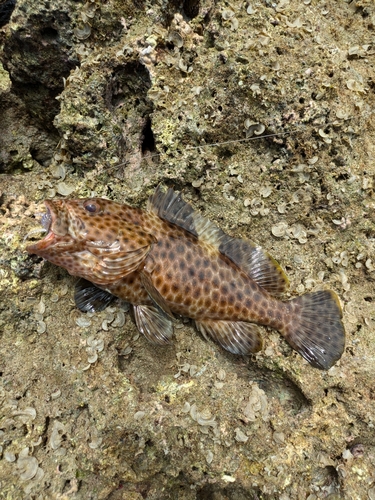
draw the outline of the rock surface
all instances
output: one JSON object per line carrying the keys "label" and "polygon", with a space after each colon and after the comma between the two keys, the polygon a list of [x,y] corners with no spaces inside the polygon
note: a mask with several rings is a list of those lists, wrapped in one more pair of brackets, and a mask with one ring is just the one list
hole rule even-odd
{"label": "rock surface", "polygon": [[[374,379],[375,327],[374,105],[375,8],[372,0],[297,0],[216,2],[208,0],[74,2],[70,0],[17,0],[0,2],[1,33],[0,110],[0,220],[0,291],[0,498],[241,500],[246,499],[375,499]],[[96,194],[142,207],[159,182],[184,190],[184,198],[232,235],[257,241],[285,267],[291,281],[289,296],[324,287],[335,289],[341,299],[347,336],[347,350],[338,364],[325,373],[311,368],[273,331],[264,329],[265,349],[251,359],[237,358],[201,338],[190,323],[177,320],[174,344],[165,349],[152,347],[138,332],[121,303],[94,315],[82,315],[72,301],[74,281],[66,272],[25,253],[25,236],[39,226],[35,215],[43,211],[42,199],[58,196],[84,197]]]}

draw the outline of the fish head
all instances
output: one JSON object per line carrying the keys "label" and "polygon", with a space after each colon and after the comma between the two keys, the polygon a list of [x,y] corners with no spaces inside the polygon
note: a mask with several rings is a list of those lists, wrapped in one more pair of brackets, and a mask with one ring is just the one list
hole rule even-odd
{"label": "fish head", "polygon": [[89,198],[91,199],[45,200],[46,212],[42,217],[41,223],[46,232],[45,237],[39,241],[30,245],[25,249],[31,254],[36,254],[51,262],[68,270],[70,274],[81,277],[98,284],[106,283],[114,280],[117,272],[117,278],[127,274],[132,271],[143,254],[139,249],[145,249],[144,254],[152,241],[152,237],[143,231],[138,220],[139,210],[112,201],[99,198]]}

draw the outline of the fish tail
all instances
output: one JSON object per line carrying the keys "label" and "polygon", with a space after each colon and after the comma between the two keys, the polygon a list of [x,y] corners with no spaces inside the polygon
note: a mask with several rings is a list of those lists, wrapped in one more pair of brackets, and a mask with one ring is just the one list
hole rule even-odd
{"label": "fish tail", "polygon": [[345,344],[345,333],[342,321],[342,310],[337,295],[332,291],[324,290],[303,295],[292,300],[285,304],[287,308],[287,316],[286,323],[281,330],[282,333],[290,345],[306,359],[311,365],[317,368],[327,370],[340,358],[344,350]]}

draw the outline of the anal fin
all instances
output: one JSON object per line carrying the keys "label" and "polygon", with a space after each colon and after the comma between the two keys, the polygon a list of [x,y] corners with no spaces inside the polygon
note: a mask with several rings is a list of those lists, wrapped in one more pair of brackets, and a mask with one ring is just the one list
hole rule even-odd
{"label": "anal fin", "polygon": [[258,328],[255,324],[238,321],[233,321],[213,320],[209,319],[195,322],[198,329],[206,339],[210,337],[225,349],[233,354],[240,355],[246,355],[257,352],[261,349],[263,343],[259,333]]}
{"label": "anal fin", "polygon": [[75,285],[75,290],[74,297],[75,303],[79,310],[83,312],[98,312],[103,310],[114,300],[115,296],[108,292],[99,288],[95,285],[85,279],[81,278]]}
{"label": "anal fin", "polygon": [[164,345],[170,343],[173,333],[173,324],[171,320],[161,309],[156,306],[144,305],[137,305],[133,306],[135,321],[138,329],[152,344]]}

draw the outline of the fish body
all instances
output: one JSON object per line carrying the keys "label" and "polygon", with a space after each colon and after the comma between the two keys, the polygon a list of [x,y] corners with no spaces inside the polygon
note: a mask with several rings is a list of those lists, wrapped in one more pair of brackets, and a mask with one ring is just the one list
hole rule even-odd
{"label": "fish body", "polygon": [[39,255],[85,280],[78,283],[75,296],[78,307],[82,310],[99,310],[113,295],[132,303],[137,327],[150,341],[160,344],[169,342],[173,334],[173,318],[175,314],[192,318],[205,338],[211,337],[229,351],[236,354],[247,354],[259,351],[262,346],[262,340],[256,325],[269,326],[279,331],[291,345],[315,367],[328,370],[341,356],[346,342],[340,305],[335,293],[327,290],[315,292],[283,302],[277,297],[287,288],[288,280],[277,262],[260,248],[250,242],[230,237],[196,211],[171,189],[165,192],[159,187],[151,198],[145,211],[104,199],[46,200],[47,212],[43,222],[49,232],[44,239],[27,247],[28,252]]}

